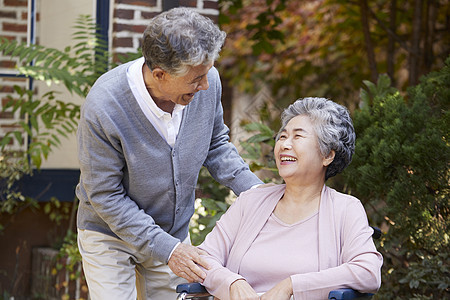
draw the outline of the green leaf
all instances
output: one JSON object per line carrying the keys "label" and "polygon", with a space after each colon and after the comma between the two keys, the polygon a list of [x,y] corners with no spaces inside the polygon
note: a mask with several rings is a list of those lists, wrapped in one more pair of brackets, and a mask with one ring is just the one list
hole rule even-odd
{"label": "green leaf", "polygon": [[11,137],[12,136],[6,135],[0,140],[0,145],[2,149],[7,145],[9,145],[12,139]]}
{"label": "green leaf", "polygon": [[34,130],[39,131],[39,127],[38,122],[36,116],[32,115],[31,116],[30,114],[29,119],[31,126]]}
{"label": "green leaf", "polygon": [[23,141],[22,137],[22,133],[18,131],[15,131],[13,132],[16,139],[20,146],[21,144],[22,146]]}
{"label": "green leaf", "polygon": [[269,136],[262,134],[257,134],[251,137],[246,141],[249,143],[259,143],[267,141],[273,138],[271,137],[273,136]]}

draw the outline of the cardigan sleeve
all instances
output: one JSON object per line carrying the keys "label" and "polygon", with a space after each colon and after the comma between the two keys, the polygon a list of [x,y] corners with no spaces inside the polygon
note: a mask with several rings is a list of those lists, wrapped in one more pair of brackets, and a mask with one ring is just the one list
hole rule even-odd
{"label": "cardigan sleeve", "polygon": [[207,252],[209,254],[204,257],[210,266],[210,270],[205,270],[207,275],[203,283],[209,293],[223,300],[229,299],[229,288],[233,282],[244,277],[231,271],[226,267],[230,252],[235,240],[238,231],[241,218],[242,201],[238,198],[216,224],[214,228],[207,236],[199,248]]}
{"label": "cardigan sleeve", "polygon": [[232,189],[236,195],[251,188],[252,186],[263,183],[258,177],[251,172],[248,166],[240,156],[235,146],[229,140],[229,128],[224,124],[223,117],[223,110],[221,100],[222,89],[218,72],[215,68],[212,68],[207,76],[210,83],[210,89],[215,89],[215,97],[216,101],[215,106],[213,130],[208,154],[204,164],[215,179],[222,184]]}
{"label": "cardigan sleeve", "polygon": [[373,229],[369,227],[365,211],[359,200],[355,199],[346,206],[342,226],[337,230],[341,236],[340,244],[337,248],[342,250],[339,256],[339,264],[340,265],[315,272],[303,274],[298,274],[291,276],[294,294],[294,299],[326,299],[330,291],[339,288],[351,288],[363,292],[374,292],[378,290],[381,284],[381,268],[383,260],[381,255],[376,249],[372,239]]}

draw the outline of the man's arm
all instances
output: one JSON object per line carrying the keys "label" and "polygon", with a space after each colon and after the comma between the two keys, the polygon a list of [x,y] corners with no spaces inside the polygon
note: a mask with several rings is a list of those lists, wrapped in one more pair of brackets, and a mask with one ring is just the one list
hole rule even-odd
{"label": "man's arm", "polygon": [[223,110],[221,102],[221,97],[222,89],[218,72],[213,67],[211,74],[208,78],[210,82],[210,88],[215,88],[216,98],[216,107],[213,128],[213,132],[211,140],[209,152],[204,164],[212,176],[220,183],[230,188],[238,195],[242,192],[247,190],[254,186],[263,183],[258,177],[250,171],[249,167],[240,156],[235,146],[229,140],[229,128],[224,124],[223,117]]}

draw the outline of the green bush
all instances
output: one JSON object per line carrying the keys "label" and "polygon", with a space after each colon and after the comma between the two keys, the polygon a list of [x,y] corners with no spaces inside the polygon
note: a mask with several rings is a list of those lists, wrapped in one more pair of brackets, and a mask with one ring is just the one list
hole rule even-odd
{"label": "green bush", "polygon": [[377,299],[443,299],[449,296],[450,275],[448,268],[449,239],[448,230],[449,201],[448,194],[450,152],[449,143],[450,61],[450,57],[443,69],[423,77],[419,85],[409,88],[407,96],[402,96],[400,92],[390,87],[390,79],[386,76],[381,76],[376,85],[366,81],[367,91],[361,91],[362,108],[354,112],[354,124],[357,135],[355,155],[351,164],[344,173],[349,192],[359,198],[366,205],[371,223],[382,227],[385,233],[378,246],[384,257],[382,288],[377,295]]}

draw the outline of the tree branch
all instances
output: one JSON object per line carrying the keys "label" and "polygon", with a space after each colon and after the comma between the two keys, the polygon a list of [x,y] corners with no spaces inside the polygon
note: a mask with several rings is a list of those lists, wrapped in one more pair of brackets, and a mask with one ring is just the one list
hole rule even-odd
{"label": "tree branch", "polygon": [[367,0],[360,0],[361,18],[362,27],[365,41],[366,49],[369,65],[369,69],[371,74],[371,78],[372,82],[376,82],[378,78],[377,64],[375,58],[374,49],[370,35],[369,21],[368,12],[368,7]]}
{"label": "tree branch", "polygon": [[409,53],[411,52],[409,45],[399,37],[396,33],[383,23],[383,21],[378,18],[373,10],[370,9],[370,7],[368,7],[368,10],[370,14],[370,16],[374,18],[374,19],[380,27],[388,33],[389,37],[395,40],[400,46],[402,48]]}
{"label": "tree branch", "polygon": [[388,34],[387,58],[387,72],[388,76],[391,78],[391,82],[395,87],[395,75],[394,77],[395,69],[395,40],[393,36],[396,36],[395,32],[396,24],[397,5],[397,1],[395,0],[391,0],[390,5],[390,16],[389,29],[393,34],[394,35]]}
{"label": "tree branch", "polygon": [[414,11],[412,27],[411,44],[411,48],[409,60],[409,85],[417,85],[419,75],[420,55],[421,26],[422,14],[423,0],[414,0]]}

